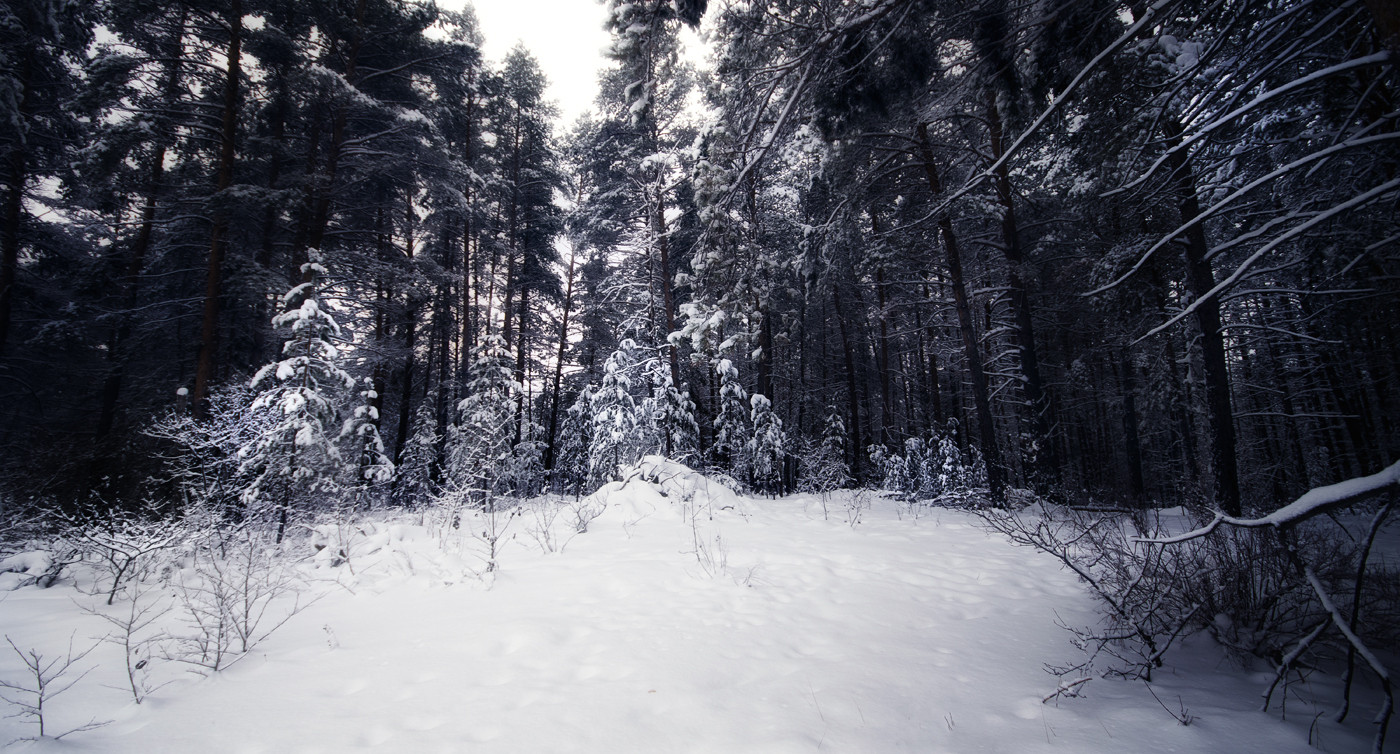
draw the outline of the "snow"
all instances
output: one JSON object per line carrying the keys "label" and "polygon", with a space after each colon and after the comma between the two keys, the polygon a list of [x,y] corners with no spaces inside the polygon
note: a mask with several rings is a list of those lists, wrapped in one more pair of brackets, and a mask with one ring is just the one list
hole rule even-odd
{"label": "snow", "polygon": [[[1075,658],[1060,621],[1082,625],[1094,621],[1092,601],[1077,580],[1031,549],[1013,547],[962,511],[912,508],[881,498],[793,496],[776,500],[753,499],[674,462],[650,455],[592,496],[563,504],[604,511],[580,533],[552,518],[560,546],[547,553],[529,533],[550,508],[535,500],[517,521],[496,573],[480,576],[479,519],[466,516],[456,529],[435,513],[315,526],[297,544],[299,562],[320,598],[235,665],[204,679],[168,662],[157,671],[173,681],[136,706],[120,689],[125,680],[120,648],[104,643],[88,657],[102,666],[49,707],[55,729],[96,719],[114,721],[104,728],[14,749],[123,752],[902,752],[1308,751],[1309,705],[1290,699],[1288,723],[1258,711],[1259,676],[1233,669],[1203,636],[1186,643],[1151,688],[1174,711],[1183,704],[1196,721],[1180,726],[1142,684],[1096,679],[1076,689],[1087,697],[1042,704],[1058,683],[1041,666]],[[73,605],[97,603],[65,582],[51,589],[25,588],[0,594],[0,629],[18,645],[62,654],[71,634],[83,649],[108,626]],[[1360,750],[1370,732],[1363,722],[1342,728],[1322,719],[1317,724],[1331,751]],[[0,742],[32,734],[22,719],[2,719]],[[861,500],[874,504],[853,527],[837,511]],[[17,678],[18,657],[0,655],[0,679]]]}

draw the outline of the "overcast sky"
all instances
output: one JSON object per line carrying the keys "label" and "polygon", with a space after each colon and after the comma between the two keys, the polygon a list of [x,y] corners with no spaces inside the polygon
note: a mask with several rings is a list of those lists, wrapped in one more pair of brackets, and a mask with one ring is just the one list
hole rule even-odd
{"label": "overcast sky", "polygon": [[[549,81],[547,96],[556,101],[566,124],[591,107],[597,94],[596,75],[598,69],[607,65],[603,52],[609,41],[609,34],[602,28],[606,15],[605,7],[596,0],[473,0],[473,5],[485,39],[484,52],[491,61],[499,63],[518,41],[522,41],[539,62]],[[437,0],[440,7],[459,10],[469,0]]]}
{"label": "overcast sky", "polygon": [[[547,96],[557,102],[565,128],[586,110],[592,108],[597,94],[596,71],[613,64],[602,53],[611,40],[604,28],[607,8],[598,0],[437,0],[441,8],[459,10],[467,4],[473,5],[485,40],[484,53],[489,60],[499,63],[518,41],[523,43],[539,62],[549,81]],[[682,33],[682,54],[698,65],[704,57],[704,46],[694,32],[686,28]]]}

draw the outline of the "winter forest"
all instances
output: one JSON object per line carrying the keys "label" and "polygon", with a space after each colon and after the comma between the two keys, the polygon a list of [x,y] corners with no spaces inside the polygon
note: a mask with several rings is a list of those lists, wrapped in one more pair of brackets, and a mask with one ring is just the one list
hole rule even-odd
{"label": "winter forest", "polygon": [[[355,651],[402,652],[393,662],[497,679],[557,713],[555,738],[507,704],[488,725],[449,716],[451,692],[357,738],[331,722],[258,713],[267,749],[539,751],[1114,751],[1145,735],[1186,751],[1395,751],[1393,670],[1400,634],[1400,254],[1400,7],[1380,0],[602,0],[610,40],[593,110],[565,123],[528,48],[489,60],[475,14],[419,0],[0,0],[0,618],[2,745],[69,734],[104,751],[234,750],[238,737],[200,739],[196,716],[269,694],[250,668],[324,668]],[[985,657],[953,682],[928,646],[895,663],[871,647],[980,641],[978,631],[923,603],[982,573],[994,582],[975,598],[1013,614],[1025,658]],[[696,680],[674,654],[707,651],[772,671],[737,683],[806,706],[767,726],[714,702],[736,679]],[[360,615],[367,593],[407,615],[451,656],[409,655],[400,624]],[[592,629],[646,634],[674,623],[699,633],[679,646],[600,644]],[[989,705],[1030,698],[999,721],[958,707],[961,685]],[[607,713],[577,708],[596,657]],[[705,63],[681,52],[691,30],[706,42]],[[243,679],[205,690],[188,670]],[[858,677],[826,665],[825,650],[863,668]],[[349,686],[360,656],[326,676]],[[536,659],[498,666],[521,645]]]}

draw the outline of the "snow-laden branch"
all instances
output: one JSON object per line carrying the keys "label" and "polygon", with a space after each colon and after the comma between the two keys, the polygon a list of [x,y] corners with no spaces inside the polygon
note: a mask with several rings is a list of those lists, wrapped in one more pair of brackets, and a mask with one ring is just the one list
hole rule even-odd
{"label": "snow-laden branch", "polygon": [[[772,150],[777,139],[795,111],[799,102],[805,94],[813,73],[819,63],[826,62],[825,51],[849,34],[880,19],[893,10],[899,3],[895,0],[880,0],[869,7],[855,9],[833,27],[823,32],[813,44],[803,50],[802,56],[806,61],[799,79],[789,93],[781,111],[754,154],[749,156],[739,174],[732,183],[729,199],[737,194],[747,176],[758,168]],[[746,141],[750,140],[758,124],[762,119],[761,109],[754,117]],[[770,88],[764,104],[771,98],[774,90]]]}
{"label": "snow-laden branch", "polygon": [[1232,273],[1167,321],[1149,331],[1137,341],[1143,340],[1169,328],[1197,310],[1200,305],[1236,282],[1260,259],[1277,247],[1329,219],[1379,199],[1391,192],[1400,188],[1400,177],[1383,184],[1319,213],[1309,220],[1294,227],[1267,243],[1240,264]]}
{"label": "snow-laden branch", "polygon": [[1160,0],[1152,5],[1116,39],[1090,60],[1052,101],[1003,153],[1001,157],[980,172],[970,177],[963,186],[948,196],[923,218],[917,222],[922,222],[946,212],[953,203],[978,187],[983,181],[993,178],[1044,124],[1078,89],[1081,84],[1106,60],[1135,38],[1142,29],[1158,22],[1169,6],[1176,4],[1174,0]]}
{"label": "snow-laden branch", "polygon": [[1310,490],[1291,503],[1263,517],[1249,519],[1230,516],[1218,513],[1210,523],[1189,532],[1167,538],[1136,538],[1138,542],[1158,544],[1175,544],[1206,536],[1224,524],[1242,528],[1282,527],[1290,525],[1332,509],[1353,503],[1357,500],[1390,487],[1400,487],[1400,461],[1371,476],[1355,478]]}
{"label": "snow-laden branch", "polygon": [[1113,281],[1081,295],[1089,297],[1103,293],[1121,284],[1144,266],[1153,254],[1182,235],[1192,227],[1219,213],[1240,198],[1259,187],[1294,170],[1334,155],[1339,152],[1359,147],[1371,147],[1376,143],[1400,138],[1400,134],[1383,134],[1376,136],[1352,139],[1309,154],[1284,166],[1280,167],[1236,190],[1186,222],[1171,233],[1165,235],[1140,256],[1132,268]]}
{"label": "snow-laden branch", "polygon": [[1383,51],[1350,60],[1302,76],[1276,88],[1260,94],[1250,101],[1198,128],[1189,136],[1163,154],[1138,178],[1122,187],[1103,194],[1104,197],[1133,189],[1146,181],[1175,153],[1186,150],[1212,132],[1267,102],[1304,86],[1315,83],[1329,76],[1346,73],[1354,69],[1389,63],[1391,59],[1389,51]]}

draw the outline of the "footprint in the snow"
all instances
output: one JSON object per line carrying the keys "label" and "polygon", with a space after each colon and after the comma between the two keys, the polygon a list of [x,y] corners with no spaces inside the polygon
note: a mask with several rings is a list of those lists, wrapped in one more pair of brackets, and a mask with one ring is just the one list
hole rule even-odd
{"label": "footprint in the snow", "polygon": [[365,679],[355,679],[344,685],[340,691],[340,695],[345,696],[349,696],[357,694],[368,688],[369,684]]}

